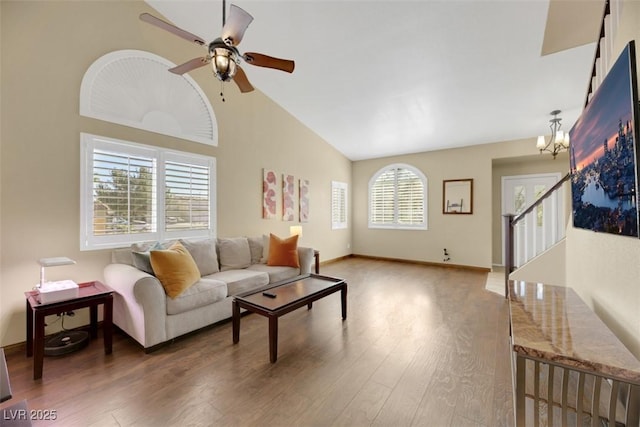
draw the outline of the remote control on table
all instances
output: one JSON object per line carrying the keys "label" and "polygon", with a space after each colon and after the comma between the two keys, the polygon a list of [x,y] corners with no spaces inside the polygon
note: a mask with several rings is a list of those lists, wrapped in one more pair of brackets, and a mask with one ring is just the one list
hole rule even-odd
{"label": "remote control on table", "polygon": [[276,294],[275,294],[268,292],[263,292],[263,295],[270,298],[276,298]]}

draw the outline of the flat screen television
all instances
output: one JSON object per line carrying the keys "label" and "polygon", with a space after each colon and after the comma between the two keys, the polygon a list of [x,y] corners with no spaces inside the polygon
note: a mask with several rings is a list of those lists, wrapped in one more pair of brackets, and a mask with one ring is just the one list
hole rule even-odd
{"label": "flat screen television", "polygon": [[573,223],[574,227],[613,234],[638,237],[639,226],[637,189],[638,185],[638,96],[636,75],[635,46],[633,40],[624,49],[570,131],[570,152]]}

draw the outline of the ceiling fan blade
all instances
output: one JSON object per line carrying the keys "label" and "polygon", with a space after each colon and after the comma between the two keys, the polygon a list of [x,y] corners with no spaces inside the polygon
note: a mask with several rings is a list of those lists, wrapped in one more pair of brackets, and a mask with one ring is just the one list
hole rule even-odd
{"label": "ceiling fan blade", "polygon": [[203,39],[191,33],[181,29],[148,13],[143,13],[138,17],[143,21],[149,23],[174,34],[182,38],[195,43],[199,45],[205,45],[206,43]]}
{"label": "ceiling fan blade", "polygon": [[249,25],[253,20],[252,16],[241,8],[231,4],[230,6],[229,15],[223,28],[221,37],[224,42],[236,47],[241,41],[245,31]]}
{"label": "ceiling fan blade", "polygon": [[295,61],[289,60],[281,59],[262,54],[251,52],[246,52],[243,56],[244,60],[248,63],[252,65],[269,68],[276,69],[292,73],[295,67]]}
{"label": "ceiling fan blade", "polygon": [[242,93],[250,92],[254,90],[254,87],[250,83],[244,71],[238,65],[236,75],[234,76],[234,80],[237,85]]}
{"label": "ceiling fan blade", "polygon": [[194,69],[207,65],[211,60],[207,57],[195,58],[182,64],[167,70],[175,74],[181,75],[186,73]]}

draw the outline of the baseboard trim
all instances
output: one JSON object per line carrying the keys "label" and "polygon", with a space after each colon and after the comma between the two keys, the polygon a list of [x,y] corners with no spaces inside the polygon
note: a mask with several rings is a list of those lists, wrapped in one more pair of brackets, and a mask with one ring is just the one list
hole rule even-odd
{"label": "baseboard trim", "polygon": [[412,260],[396,258],[384,257],[367,255],[359,254],[353,254],[348,257],[368,259],[374,260],[387,261],[411,264],[430,266],[449,268],[460,269],[483,272],[490,272],[491,268],[464,265],[447,263],[442,263],[418,260]]}
{"label": "baseboard trim", "polygon": [[323,266],[334,263],[351,258],[355,255],[350,254],[348,255],[347,255],[331,259],[322,261],[320,262],[320,266]]}

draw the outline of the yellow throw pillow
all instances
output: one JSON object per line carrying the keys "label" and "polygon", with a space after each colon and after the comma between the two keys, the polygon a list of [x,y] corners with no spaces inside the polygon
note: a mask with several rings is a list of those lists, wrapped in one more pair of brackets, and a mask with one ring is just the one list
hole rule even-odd
{"label": "yellow throw pillow", "polygon": [[298,234],[285,239],[281,239],[273,234],[270,234],[269,247],[269,257],[268,255],[267,265],[272,266],[287,266],[300,268],[297,248]]}
{"label": "yellow throw pillow", "polygon": [[200,278],[200,273],[196,264],[193,258],[184,246],[180,242],[176,242],[168,250],[152,250],[150,253],[150,262],[155,275],[159,280],[163,286],[167,295],[171,298],[175,298],[188,288],[197,282]]}

